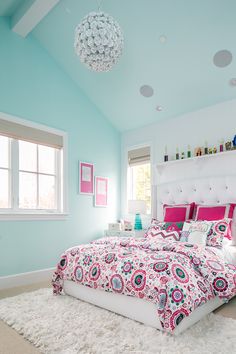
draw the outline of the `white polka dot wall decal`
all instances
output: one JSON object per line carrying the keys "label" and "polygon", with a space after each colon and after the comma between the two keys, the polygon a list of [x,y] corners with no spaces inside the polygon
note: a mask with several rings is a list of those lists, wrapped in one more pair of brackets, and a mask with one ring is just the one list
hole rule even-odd
{"label": "white polka dot wall decal", "polygon": [[236,84],[236,78],[232,78],[232,80],[231,78],[229,82],[230,86],[234,86],[235,88]]}
{"label": "white polka dot wall decal", "polygon": [[159,39],[161,43],[165,43],[167,41],[167,37],[165,35],[161,35],[159,38]]}
{"label": "white polka dot wall decal", "polygon": [[220,50],[214,55],[213,60],[214,64],[218,67],[222,68],[228,66],[232,61],[232,59],[233,57],[231,52],[227,50]]}
{"label": "white polka dot wall decal", "polygon": [[156,105],[156,110],[159,112],[163,110],[163,107],[159,105],[157,107]]}
{"label": "white polka dot wall decal", "polygon": [[142,96],[146,97],[150,97],[153,96],[154,92],[153,88],[151,86],[147,85],[142,85],[140,88],[140,92]]}

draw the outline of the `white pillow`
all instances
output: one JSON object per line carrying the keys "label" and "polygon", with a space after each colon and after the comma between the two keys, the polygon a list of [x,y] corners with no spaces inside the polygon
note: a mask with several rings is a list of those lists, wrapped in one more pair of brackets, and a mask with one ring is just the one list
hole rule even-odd
{"label": "white pillow", "polygon": [[187,242],[193,244],[198,244],[204,246],[206,245],[207,236],[211,228],[212,224],[212,222],[204,221],[194,221],[190,222],[185,222],[182,230],[181,235],[180,241],[183,242]]}

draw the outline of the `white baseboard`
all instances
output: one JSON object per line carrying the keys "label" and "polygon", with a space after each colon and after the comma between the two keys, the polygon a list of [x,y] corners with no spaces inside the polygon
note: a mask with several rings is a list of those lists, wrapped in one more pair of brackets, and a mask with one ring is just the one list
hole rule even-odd
{"label": "white baseboard", "polygon": [[21,286],[38,283],[38,282],[49,281],[51,280],[55,268],[47,268],[49,269],[44,269],[30,272],[17,274],[13,275],[0,277],[0,290],[3,289],[11,288]]}

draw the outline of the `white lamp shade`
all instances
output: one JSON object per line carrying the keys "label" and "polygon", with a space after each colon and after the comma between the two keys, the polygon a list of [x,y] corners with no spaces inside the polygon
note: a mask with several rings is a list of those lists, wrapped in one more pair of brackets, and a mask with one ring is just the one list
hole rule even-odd
{"label": "white lamp shade", "polygon": [[128,213],[133,214],[139,213],[142,214],[146,214],[146,201],[142,200],[128,200]]}

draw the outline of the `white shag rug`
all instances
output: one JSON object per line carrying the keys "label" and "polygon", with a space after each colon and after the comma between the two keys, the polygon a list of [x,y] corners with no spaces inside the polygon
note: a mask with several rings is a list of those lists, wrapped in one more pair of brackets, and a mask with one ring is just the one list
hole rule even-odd
{"label": "white shag rug", "polygon": [[225,317],[211,314],[177,337],[165,334],[159,331],[113,313],[68,296],[52,296],[52,289],[41,289],[30,293],[26,293],[13,297],[0,300],[0,318],[37,347],[42,353],[49,354],[141,354],[197,353],[219,354],[236,353],[236,321]]}

